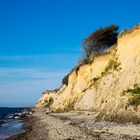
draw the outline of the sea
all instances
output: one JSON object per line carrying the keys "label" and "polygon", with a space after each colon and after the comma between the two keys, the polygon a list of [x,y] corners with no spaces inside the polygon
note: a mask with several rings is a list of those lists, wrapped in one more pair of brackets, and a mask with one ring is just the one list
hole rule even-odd
{"label": "sea", "polygon": [[23,120],[22,120],[18,118],[15,119],[11,117],[15,114],[24,112],[27,108],[14,108],[0,107],[0,140],[4,140],[9,137],[20,133],[22,133],[25,131],[22,128],[23,124]]}

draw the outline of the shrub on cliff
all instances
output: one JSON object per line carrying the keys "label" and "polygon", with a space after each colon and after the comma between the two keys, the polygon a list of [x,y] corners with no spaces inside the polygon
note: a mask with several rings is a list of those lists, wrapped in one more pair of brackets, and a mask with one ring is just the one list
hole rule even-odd
{"label": "shrub on cliff", "polygon": [[52,97],[50,97],[50,98],[45,100],[45,107],[50,107],[50,106],[53,102],[54,101]]}
{"label": "shrub on cliff", "polygon": [[62,80],[62,84],[68,85],[68,80],[69,74],[65,76]]}
{"label": "shrub on cliff", "polygon": [[132,94],[132,97],[129,101],[130,105],[140,105],[140,88],[138,84],[134,84],[134,88],[133,89],[129,89],[125,92],[128,92]]}
{"label": "shrub on cliff", "polygon": [[105,28],[101,28],[97,30],[90,35],[85,39],[83,40],[84,54],[85,59],[91,59],[89,58],[95,56],[99,53],[102,52],[113,45],[116,44],[117,40],[118,32],[116,31],[120,28],[116,25],[111,25]]}
{"label": "shrub on cliff", "polygon": [[76,72],[76,74],[79,69],[79,67],[83,65],[83,64],[87,64],[92,63],[92,57],[99,55],[101,52],[101,55],[103,51],[115,44],[116,44],[117,40],[118,32],[116,31],[120,28],[116,25],[111,25],[105,28],[101,28],[97,30],[90,35],[85,39],[83,40],[84,54],[84,58],[83,58],[79,61],[77,66],[73,69],[72,70],[69,74],[64,77],[62,81],[62,84],[68,85],[68,79],[70,74],[75,70]]}

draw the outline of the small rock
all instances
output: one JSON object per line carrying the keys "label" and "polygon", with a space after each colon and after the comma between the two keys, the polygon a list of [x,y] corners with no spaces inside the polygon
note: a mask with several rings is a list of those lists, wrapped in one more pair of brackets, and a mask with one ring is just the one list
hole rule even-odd
{"label": "small rock", "polygon": [[65,123],[66,125],[70,125],[72,123],[70,121],[66,121]]}
{"label": "small rock", "polygon": [[45,113],[46,115],[50,113],[51,112],[47,111]]}
{"label": "small rock", "polygon": [[133,125],[133,122],[128,123],[131,125]]}

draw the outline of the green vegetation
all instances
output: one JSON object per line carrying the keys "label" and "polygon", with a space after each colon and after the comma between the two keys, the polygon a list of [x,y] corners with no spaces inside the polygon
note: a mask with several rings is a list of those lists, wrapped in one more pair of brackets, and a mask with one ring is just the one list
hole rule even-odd
{"label": "green vegetation", "polygon": [[78,65],[74,67],[62,80],[62,84],[65,84],[67,87],[68,83],[68,79],[70,74],[75,71],[77,75],[77,73],[80,67],[80,65]]}
{"label": "green vegetation", "polygon": [[116,31],[120,28],[116,25],[111,25],[105,28],[101,28],[97,30],[90,35],[85,39],[84,39],[83,43],[84,49],[85,59],[89,59],[90,58],[93,56],[95,56],[99,53],[104,51],[111,47],[112,45],[116,44],[117,40],[118,32]]}
{"label": "green vegetation", "polygon": [[[97,77],[93,78],[91,83],[89,87],[87,88],[89,88],[94,84],[103,76],[111,69],[115,70],[119,70],[120,68],[119,69],[120,63],[116,62],[118,61],[110,60],[107,66],[108,67],[106,67],[104,72],[102,72],[100,77]],[[87,89],[83,90],[86,91],[86,90]]]}
{"label": "green vegetation", "polygon": [[53,102],[53,98],[51,97],[47,100],[45,100],[45,107],[50,107],[50,106]]}
{"label": "green vegetation", "polygon": [[125,92],[129,92],[133,94],[140,94],[140,86],[139,88],[138,84],[134,84],[134,89],[129,89]]}
{"label": "green vegetation", "polygon": [[42,95],[47,94],[49,94],[53,92],[58,92],[59,90],[59,88],[57,88],[53,90],[47,90],[43,92],[42,91]]}
{"label": "green vegetation", "polygon": [[140,105],[140,95],[136,95],[131,99],[129,100],[129,104],[132,105]]}
{"label": "green vegetation", "polygon": [[94,78],[89,82],[90,84],[87,88],[83,89],[82,93],[83,92],[84,92],[97,82],[101,77],[96,77]]}
{"label": "green vegetation", "polygon": [[118,71],[120,68],[119,67],[121,63],[116,62],[118,61],[110,60],[109,63],[105,69],[105,71],[100,74],[104,75],[111,69]]}
{"label": "green vegetation", "polygon": [[62,84],[68,85],[68,82],[69,74],[65,76],[62,81]]}
{"label": "green vegetation", "polygon": [[134,84],[134,88],[133,89],[129,89],[126,91],[124,91],[124,93],[128,93],[128,92],[132,94],[132,98],[130,99],[129,100],[129,104],[132,105],[140,105],[140,86],[139,88],[138,84]]}
{"label": "green vegetation", "polygon": [[[107,53],[107,49],[111,47],[116,44],[117,40],[118,32],[116,31],[120,28],[116,25],[110,25],[110,26],[103,28],[101,28],[97,30],[90,35],[85,39],[83,40],[84,56],[79,62],[77,66],[73,69],[72,69],[70,73],[63,78],[62,83],[63,84],[68,85],[68,79],[70,74],[74,71],[77,73],[80,67],[85,64],[90,64],[92,63],[95,56],[102,55],[106,53]],[[114,69],[116,69],[118,64],[116,64],[118,63],[114,64]],[[108,71],[107,69],[109,68],[107,68],[106,71]]]}
{"label": "green vegetation", "polygon": [[120,69],[119,67],[121,63],[119,63],[115,61],[114,61],[113,65],[113,69],[117,71]]}
{"label": "green vegetation", "polygon": [[74,108],[74,106],[77,100],[77,97],[76,97],[73,99],[69,100],[68,107],[66,111],[71,110],[75,109]]}
{"label": "green vegetation", "polygon": [[92,79],[94,80],[92,81],[96,82],[100,77],[96,77]]}

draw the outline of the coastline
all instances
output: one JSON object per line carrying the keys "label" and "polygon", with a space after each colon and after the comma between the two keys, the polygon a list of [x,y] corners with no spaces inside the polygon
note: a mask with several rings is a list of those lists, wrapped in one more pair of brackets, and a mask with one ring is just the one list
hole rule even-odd
{"label": "coastline", "polygon": [[[25,120],[23,124],[22,128],[24,131],[25,132],[15,135],[14,135],[6,139],[7,140],[33,140],[33,139],[35,140],[42,139],[42,136],[41,135],[45,136],[46,138],[46,131],[44,130],[45,133],[45,135],[43,135],[43,133],[41,132],[44,128],[45,126],[41,121],[41,120],[40,116],[37,115],[38,113],[33,113],[32,117],[28,119]],[[38,110],[34,111],[36,112]],[[41,131],[39,131],[40,129]]]}
{"label": "coastline", "polygon": [[8,140],[80,140],[109,140],[107,139],[116,140],[116,139],[123,140],[130,140],[128,139],[136,140],[140,139],[140,124],[134,125],[130,123],[131,124],[119,124],[111,122],[103,121],[99,121],[99,123],[96,119],[97,114],[96,114],[92,112],[78,112],[72,111],[74,112],[60,113],[55,113],[45,114],[45,111],[41,109],[42,110],[36,110],[36,111],[33,115],[32,119],[24,123],[23,128],[25,131],[25,133],[13,136],[7,139]]}
{"label": "coastline", "polygon": [[37,122],[37,118],[36,117],[32,117],[31,119],[24,121],[22,128],[24,131],[23,133],[20,133],[16,135],[14,135],[6,139],[7,140],[24,140],[28,139],[28,134],[31,133],[32,129],[33,131],[33,127],[36,120]]}

